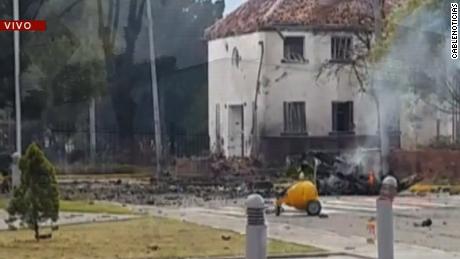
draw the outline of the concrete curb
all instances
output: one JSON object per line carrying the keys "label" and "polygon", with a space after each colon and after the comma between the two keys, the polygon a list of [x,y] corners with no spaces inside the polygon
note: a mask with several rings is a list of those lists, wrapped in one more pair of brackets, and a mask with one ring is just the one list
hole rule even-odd
{"label": "concrete curb", "polygon": [[[115,219],[103,220],[78,222],[62,223],[61,224],[57,223],[54,226],[62,227],[71,226],[81,225],[90,224],[107,223],[122,222],[139,219],[140,219],[146,216],[131,214],[125,214],[131,217],[128,217],[119,219]],[[22,230],[26,230],[29,228],[25,226],[24,227],[20,227],[15,230],[11,230],[7,228],[5,229],[0,229],[0,233],[5,232],[13,232]],[[42,224],[41,228],[45,227],[45,228],[49,227],[48,225],[44,226]],[[113,214],[116,215],[118,214]]]}
{"label": "concrete curb", "polygon": [[[323,257],[325,258],[333,256],[344,256],[353,257],[359,259],[376,259],[372,257],[361,256],[347,253],[337,252],[316,252],[318,253],[313,252],[313,253],[298,254],[294,254],[278,255],[268,256],[267,259],[280,259],[301,258],[313,258]],[[189,259],[241,259],[245,259],[245,257],[241,256],[236,256],[234,257],[192,257]]]}

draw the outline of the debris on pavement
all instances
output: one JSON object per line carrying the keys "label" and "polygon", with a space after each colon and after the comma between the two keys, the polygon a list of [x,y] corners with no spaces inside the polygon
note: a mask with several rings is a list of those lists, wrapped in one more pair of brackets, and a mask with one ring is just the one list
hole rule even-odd
{"label": "debris on pavement", "polygon": [[429,218],[424,220],[420,223],[414,223],[414,227],[431,227],[432,225],[432,220]]}

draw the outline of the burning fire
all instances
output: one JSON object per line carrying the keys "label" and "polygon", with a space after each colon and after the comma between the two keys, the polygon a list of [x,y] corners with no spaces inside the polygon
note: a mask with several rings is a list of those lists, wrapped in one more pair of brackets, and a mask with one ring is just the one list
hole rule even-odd
{"label": "burning fire", "polygon": [[371,170],[368,175],[368,184],[370,187],[374,187],[375,185],[376,180],[375,177],[374,172]]}

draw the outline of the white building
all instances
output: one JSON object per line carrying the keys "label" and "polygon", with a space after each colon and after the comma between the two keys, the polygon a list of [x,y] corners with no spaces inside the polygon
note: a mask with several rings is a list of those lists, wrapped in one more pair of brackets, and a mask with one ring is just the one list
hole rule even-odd
{"label": "white building", "polygon": [[[252,151],[259,151],[267,157],[267,152],[293,153],[305,148],[318,149],[341,149],[361,147],[378,147],[378,119],[375,101],[369,94],[361,92],[357,79],[352,72],[350,66],[330,75],[326,72],[317,78],[321,66],[328,63],[336,66],[349,63],[352,59],[353,49],[358,43],[355,32],[369,31],[370,26],[356,26],[365,15],[372,14],[372,9],[357,1],[279,0],[249,0],[236,10],[216,23],[206,31],[209,51],[209,130],[212,152],[222,151],[226,156],[249,156]],[[407,133],[405,122],[399,123],[401,109],[395,104],[395,110],[386,112],[396,115],[393,125],[388,125],[392,129],[391,146],[400,147],[400,131],[406,138],[411,137],[411,133]],[[429,141],[436,133],[436,120],[426,122],[428,126],[421,130],[425,133],[417,137],[418,141]],[[387,1],[387,11],[395,5],[390,6],[391,1]],[[339,3],[333,6],[329,2]]]}

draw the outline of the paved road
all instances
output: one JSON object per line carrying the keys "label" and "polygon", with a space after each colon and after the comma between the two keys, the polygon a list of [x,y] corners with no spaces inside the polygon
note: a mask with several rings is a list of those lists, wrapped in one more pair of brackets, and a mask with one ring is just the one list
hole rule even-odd
{"label": "paved road", "polygon": [[[412,244],[448,251],[460,252],[460,216],[460,196],[446,196],[406,197],[399,197],[394,201],[395,225],[395,238],[397,242]],[[280,218],[272,214],[268,216],[268,221],[303,227],[327,230],[345,236],[352,235],[366,238],[371,237],[367,229],[367,223],[371,217],[375,217],[376,211],[376,197],[368,197],[344,196],[340,197],[322,197],[323,212],[328,215],[328,218],[307,217],[305,213],[284,206],[285,211]],[[214,214],[244,217],[243,202],[239,201],[237,205],[227,206],[214,206]],[[433,223],[431,227],[415,227],[414,224],[418,224],[429,218]]]}
{"label": "paved road", "polygon": [[[322,197],[324,212],[328,214],[328,218],[307,217],[305,213],[288,208],[279,218],[272,214],[268,215],[269,231],[272,237],[295,242],[315,245],[336,251],[343,251],[370,256],[375,256],[376,247],[365,242],[370,235],[367,230],[367,223],[370,218],[375,215],[375,197]],[[398,197],[394,203],[396,236],[397,243],[397,258],[420,258],[460,258],[460,216],[460,197],[440,196],[430,196],[428,197]],[[244,225],[245,219],[243,201],[223,202],[219,201],[211,208],[200,207],[175,209],[150,209],[151,213],[158,215],[165,215],[183,219],[202,224],[230,229],[244,233]],[[433,224],[430,228],[414,227],[414,223],[418,223],[428,218],[432,218]],[[142,208],[149,210],[149,206]]]}
{"label": "paved road", "polygon": [[[460,252],[460,207],[460,197],[403,197],[396,200],[394,205],[395,219],[395,237],[398,242],[413,244],[449,251]],[[269,222],[275,222],[286,223],[291,225],[322,229],[328,230],[345,236],[350,235],[365,237],[370,237],[367,227],[368,220],[376,214],[375,198],[371,197],[344,197],[340,198],[323,198],[324,211],[330,216],[326,219],[306,217],[300,212],[289,209],[281,217],[269,216]],[[424,220],[429,218],[433,221],[432,227],[415,227],[414,224],[419,224]]]}

